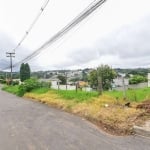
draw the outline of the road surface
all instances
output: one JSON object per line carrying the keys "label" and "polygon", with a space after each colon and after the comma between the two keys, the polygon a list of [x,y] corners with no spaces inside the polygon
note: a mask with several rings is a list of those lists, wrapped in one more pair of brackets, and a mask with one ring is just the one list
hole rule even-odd
{"label": "road surface", "polygon": [[96,127],[87,121],[81,118],[56,109],[51,108],[45,105],[35,102],[23,99],[7,93],[0,90],[0,150],[150,150],[150,139],[136,136],[119,137],[106,134],[101,131]]}

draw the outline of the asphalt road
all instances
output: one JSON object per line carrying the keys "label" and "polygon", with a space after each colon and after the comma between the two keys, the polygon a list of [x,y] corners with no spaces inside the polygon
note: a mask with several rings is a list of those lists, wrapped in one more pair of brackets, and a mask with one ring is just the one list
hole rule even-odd
{"label": "asphalt road", "polygon": [[0,91],[0,150],[150,150],[150,139],[136,136],[119,137],[106,134],[93,125],[87,121],[81,118],[61,111],[36,102],[26,100],[22,98],[19,98],[15,96],[2,91]]}

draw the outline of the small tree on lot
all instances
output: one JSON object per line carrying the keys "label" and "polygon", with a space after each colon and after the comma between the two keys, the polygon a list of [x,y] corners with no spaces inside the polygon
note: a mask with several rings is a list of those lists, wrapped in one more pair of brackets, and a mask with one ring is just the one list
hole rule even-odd
{"label": "small tree on lot", "polygon": [[91,72],[90,71],[89,79],[91,87],[95,87],[97,88],[98,86],[99,90],[107,90],[111,88],[111,85],[112,81],[116,75],[115,71],[110,67],[107,65],[102,65],[100,66],[96,69]]}
{"label": "small tree on lot", "polygon": [[28,79],[30,79],[30,68],[28,63],[24,64],[23,62],[20,67],[20,79],[22,82]]}

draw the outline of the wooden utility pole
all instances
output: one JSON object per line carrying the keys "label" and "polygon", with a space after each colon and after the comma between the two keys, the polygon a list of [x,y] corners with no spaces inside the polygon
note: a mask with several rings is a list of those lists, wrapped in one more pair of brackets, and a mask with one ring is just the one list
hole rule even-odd
{"label": "wooden utility pole", "polygon": [[98,78],[98,91],[99,95],[102,95],[102,77],[100,76],[96,77]]}
{"label": "wooden utility pole", "polygon": [[58,87],[58,92],[60,89],[60,84],[59,86],[60,81],[58,79],[57,83]]}
{"label": "wooden utility pole", "polygon": [[123,90],[123,95],[124,99],[128,98],[126,96],[126,90],[124,77],[122,77]]}
{"label": "wooden utility pole", "polygon": [[66,91],[68,89],[67,84],[67,72],[65,73],[66,83]]}
{"label": "wooden utility pole", "polygon": [[10,57],[10,81],[12,81],[12,57],[15,57],[15,53],[13,52],[6,52],[6,57]]}
{"label": "wooden utility pole", "polygon": [[102,78],[101,73],[100,75],[98,68],[97,71],[97,75],[98,87],[97,88],[99,95],[102,95],[102,87],[103,89],[102,84]]}

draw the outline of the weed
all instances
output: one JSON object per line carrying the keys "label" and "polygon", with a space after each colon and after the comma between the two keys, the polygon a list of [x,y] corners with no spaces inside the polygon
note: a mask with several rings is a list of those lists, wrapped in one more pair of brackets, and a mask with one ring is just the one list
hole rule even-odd
{"label": "weed", "polygon": [[56,95],[57,93],[59,97],[67,100],[72,100],[78,103],[81,102],[88,101],[94,98],[94,97],[98,97],[98,93],[96,92],[91,92],[79,91],[77,92],[72,90],[68,91],[64,90],[59,90],[61,91],[55,91]]}
{"label": "weed", "polygon": [[18,87],[20,87],[18,85],[12,86],[8,86],[6,85],[1,89],[4,90],[10,93],[17,94],[19,89]]}

